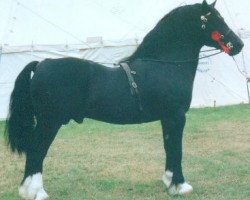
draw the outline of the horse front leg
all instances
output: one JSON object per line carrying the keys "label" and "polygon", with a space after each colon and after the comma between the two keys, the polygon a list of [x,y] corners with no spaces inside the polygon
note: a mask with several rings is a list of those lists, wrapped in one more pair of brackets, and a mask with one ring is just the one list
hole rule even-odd
{"label": "horse front leg", "polygon": [[186,120],[184,111],[176,111],[171,113],[163,119],[161,121],[163,131],[163,135],[164,147],[166,154],[166,160],[165,171],[163,177],[163,181],[167,187],[170,194],[173,195],[183,195],[191,193],[193,190],[192,186],[185,182],[182,171],[182,143],[183,131],[185,124]]}

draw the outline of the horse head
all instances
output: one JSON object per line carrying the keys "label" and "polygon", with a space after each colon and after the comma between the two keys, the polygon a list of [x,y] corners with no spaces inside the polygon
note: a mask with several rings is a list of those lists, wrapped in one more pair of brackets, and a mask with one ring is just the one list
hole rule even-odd
{"label": "horse head", "polygon": [[223,18],[215,7],[216,1],[214,3],[210,4],[209,4],[204,0],[202,4],[201,5],[201,10],[200,23],[202,34],[204,37],[204,42],[206,46],[215,47],[216,49],[220,49],[231,56],[233,56],[239,53],[243,47],[244,45],[242,41],[229,27],[226,23]]}

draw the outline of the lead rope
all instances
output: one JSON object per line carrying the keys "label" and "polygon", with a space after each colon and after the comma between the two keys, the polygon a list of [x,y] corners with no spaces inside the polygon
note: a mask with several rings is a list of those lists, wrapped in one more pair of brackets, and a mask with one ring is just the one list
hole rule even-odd
{"label": "lead rope", "polygon": [[233,61],[234,59],[235,65],[236,65],[238,70],[241,75],[245,77],[248,81],[250,81],[250,77],[248,77],[246,73],[243,73],[240,69],[238,64],[234,57],[232,55]]}
{"label": "lead rope", "polygon": [[238,70],[240,74],[246,78],[246,85],[247,89],[248,99],[249,105],[250,103],[250,93],[249,88],[250,78],[248,75],[247,77],[246,71],[244,74],[243,71],[241,71],[237,62],[234,57],[232,57],[235,63],[235,65],[236,65]]}

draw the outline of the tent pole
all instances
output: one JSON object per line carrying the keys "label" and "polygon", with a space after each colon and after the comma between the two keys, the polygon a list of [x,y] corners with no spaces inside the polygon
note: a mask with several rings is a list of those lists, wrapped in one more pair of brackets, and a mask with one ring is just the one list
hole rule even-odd
{"label": "tent pole", "polygon": [[0,46],[0,65],[1,63],[2,51],[2,46]]}
{"label": "tent pole", "polygon": [[248,98],[249,102],[248,102],[250,106],[250,98],[249,85],[249,80],[247,80],[246,85],[247,83],[247,88]]}

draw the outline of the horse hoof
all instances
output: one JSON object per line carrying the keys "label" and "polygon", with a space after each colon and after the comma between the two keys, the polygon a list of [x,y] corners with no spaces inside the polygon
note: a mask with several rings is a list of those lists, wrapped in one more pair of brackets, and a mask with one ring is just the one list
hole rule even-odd
{"label": "horse hoof", "polygon": [[36,173],[38,174],[35,174],[26,178],[22,185],[19,188],[19,194],[23,199],[30,200],[44,200],[48,198],[48,194],[45,191],[43,187],[42,177],[41,173]]}
{"label": "horse hoof", "polygon": [[163,174],[163,175],[162,179],[164,183],[167,187],[168,189],[170,187],[172,180],[173,174],[174,173],[168,170]]}
{"label": "horse hoof", "polygon": [[44,200],[48,198],[49,197],[45,190],[43,188],[39,190],[36,196],[35,200]]}
{"label": "horse hoof", "polygon": [[168,191],[170,195],[187,195],[192,193],[193,189],[193,187],[189,184],[185,182],[182,184],[175,185],[173,184],[171,185]]}

